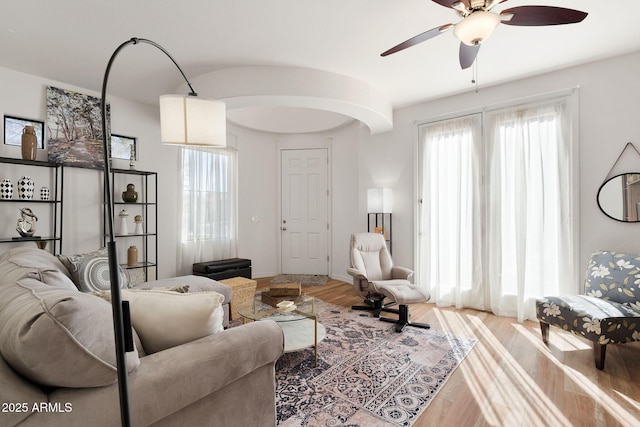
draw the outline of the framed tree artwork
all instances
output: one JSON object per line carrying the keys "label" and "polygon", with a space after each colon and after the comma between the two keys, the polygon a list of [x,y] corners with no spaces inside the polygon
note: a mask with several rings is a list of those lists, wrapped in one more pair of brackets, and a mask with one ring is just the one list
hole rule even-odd
{"label": "framed tree artwork", "polygon": [[[47,127],[48,139],[47,144],[49,161],[55,163],[61,163],[68,166],[82,167],[100,169],[104,168],[104,152],[102,138],[101,107],[99,98],[67,90],[48,86],[47,91]],[[107,104],[107,123],[109,123],[109,108]]]}

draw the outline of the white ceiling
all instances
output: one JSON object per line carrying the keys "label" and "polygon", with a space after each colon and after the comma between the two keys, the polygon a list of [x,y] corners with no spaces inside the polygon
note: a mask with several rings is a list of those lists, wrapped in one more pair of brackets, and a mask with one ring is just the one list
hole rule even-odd
{"label": "white ceiling", "polygon": [[[212,71],[251,66],[299,67],[339,74],[365,83],[384,96],[396,108],[474,89],[471,69],[461,71],[458,60],[458,42],[450,31],[404,51],[382,58],[379,53],[409,38],[439,25],[459,22],[457,12],[428,0],[191,0],[113,0],[96,2],[84,0],[13,0],[4,5],[0,18],[0,66],[59,81],[100,92],[107,61],[118,45],[132,37],[146,38],[157,42],[170,52],[190,79]],[[638,0],[510,0],[497,6],[494,11],[525,5],[558,6],[582,10],[590,14],[581,24],[545,27],[518,27],[499,25],[492,37],[483,44],[478,57],[478,79],[481,87],[640,50],[640,30],[635,13]],[[124,48],[113,64],[107,94],[156,105],[158,95],[176,92],[183,82],[175,67],[157,50],[146,44]],[[242,110],[229,114],[242,124],[242,117],[261,116],[264,123],[267,110],[260,104],[254,109],[245,105]],[[334,126],[345,121],[324,110],[318,119]],[[295,131],[299,131],[300,117],[288,106],[282,110],[296,124]],[[267,121],[276,122],[274,107],[269,105]],[[268,131],[287,131],[285,127]]]}

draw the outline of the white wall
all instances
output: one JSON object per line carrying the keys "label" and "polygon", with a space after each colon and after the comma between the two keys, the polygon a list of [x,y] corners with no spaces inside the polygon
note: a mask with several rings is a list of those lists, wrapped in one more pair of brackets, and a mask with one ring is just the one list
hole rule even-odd
{"label": "white wall", "polygon": [[[372,136],[362,135],[359,145],[360,185],[360,217],[367,211],[363,195],[369,187],[386,185],[394,190],[394,208],[393,245],[395,262],[410,266],[414,265],[414,224],[416,195],[415,164],[418,122],[457,112],[462,112],[551,92],[579,87],[579,105],[580,113],[579,142],[580,220],[579,243],[580,275],[584,271],[589,255],[599,249],[640,252],[640,224],[618,222],[610,219],[599,211],[596,201],[597,191],[627,142],[632,141],[640,150],[640,81],[633,70],[640,70],[640,52],[630,55],[558,71],[488,88],[481,87],[479,93],[470,92],[405,108],[395,111],[394,130],[385,134]],[[636,170],[640,170],[640,161],[636,161]]]}
{"label": "white wall", "polygon": [[[625,224],[611,220],[599,211],[595,197],[599,187],[626,143],[632,141],[640,148],[640,109],[639,105],[640,83],[632,71],[640,69],[640,53],[629,55],[487,88],[404,108],[395,111],[394,131],[371,136],[368,129],[356,123],[334,131],[311,135],[272,135],[229,126],[228,130],[238,149],[239,163],[239,235],[238,256],[252,259],[255,277],[271,276],[279,272],[278,246],[279,230],[278,186],[279,148],[294,146],[329,146],[331,154],[332,227],[331,232],[331,275],[335,278],[350,281],[347,275],[349,235],[353,232],[366,230],[366,192],[368,188],[384,186],[394,190],[393,231],[393,254],[397,263],[411,267],[414,263],[414,241],[417,123],[431,118],[579,86],[580,120],[580,271],[584,271],[588,255],[595,250],[640,251],[640,224]],[[159,120],[157,108],[110,97],[113,133],[138,137],[140,159],[137,169],[159,171],[159,278],[176,275],[177,209],[177,148],[159,144]],[[66,168],[63,252],[68,253],[93,250],[102,244],[101,175],[98,171]],[[51,85],[93,95],[98,95],[87,90],[6,69],[0,68],[0,111],[4,114],[46,121],[46,86]],[[18,214],[15,204],[0,204],[0,228],[6,227],[11,236]],[[0,144],[0,156],[20,158],[20,148]],[[3,164],[0,177],[19,178],[20,170]],[[120,258],[124,259],[125,244],[118,243]],[[115,167],[127,167],[127,161],[116,162]],[[38,157],[46,160],[46,152],[40,151]]]}
{"label": "white wall", "polygon": [[[278,246],[279,239],[278,176],[279,148],[290,146],[329,146],[331,151],[331,180],[333,187],[331,250],[333,255],[330,269],[335,278],[347,279],[349,236],[353,229],[365,224],[364,217],[358,217],[357,199],[358,183],[357,169],[358,165],[357,143],[360,125],[352,125],[335,131],[318,135],[277,135],[251,131],[229,125],[228,130],[230,139],[238,149],[239,169],[238,256],[252,260],[254,277],[272,276],[279,272]],[[136,169],[158,171],[158,243],[159,247],[158,274],[159,278],[176,276],[177,234],[178,148],[159,144],[159,114],[156,107],[110,97],[112,132],[137,138],[139,158]],[[93,251],[102,245],[102,173],[96,170],[65,167],[65,184],[63,239],[62,251],[66,254]],[[46,121],[46,87],[50,85],[94,96],[99,93],[0,67],[0,113],[8,115]],[[19,203],[0,204],[0,235],[4,237],[17,235],[14,229],[18,214]],[[20,165],[1,165],[0,179],[9,178],[15,183],[25,169]],[[0,157],[21,158],[20,147],[0,144]],[[126,259],[127,240],[118,240],[119,260]],[[128,161],[114,159],[114,167],[128,169]],[[116,198],[124,189],[126,182],[122,181],[115,184]],[[46,215],[42,215],[38,230],[42,232],[46,231]],[[46,150],[38,150],[38,160],[47,160]],[[35,177],[37,190],[41,187],[46,177]],[[0,245],[1,252],[12,245]],[[30,175],[37,169],[29,168]]]}

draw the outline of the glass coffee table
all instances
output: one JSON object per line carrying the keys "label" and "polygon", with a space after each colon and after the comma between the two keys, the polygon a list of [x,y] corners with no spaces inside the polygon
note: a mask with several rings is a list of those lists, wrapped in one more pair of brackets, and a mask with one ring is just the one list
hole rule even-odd
{"label": "glass coffee table", "polygon": [[309,347],[314,347],[315,366],[317,366],[318,356],[318,342],[325,337],[326,331],[323,325],[318,322],[317,316],[325,307],[324,302],[312,296],[304,295],[287,298],[294,303],[289,307],[275,307],[263,302],[260,293],[253,298],[240,304],[237,309],[242,318],[257,321],[266,319],[275,321],[282,329],[284,334],[285,352],[297,351]]}

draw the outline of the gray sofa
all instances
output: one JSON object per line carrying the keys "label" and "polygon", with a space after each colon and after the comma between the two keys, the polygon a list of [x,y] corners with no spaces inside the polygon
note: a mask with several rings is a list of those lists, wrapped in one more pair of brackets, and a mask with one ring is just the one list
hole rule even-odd
{"label": "gray sofa", "polygon": [[[0,255],[0,402],[0,426],[112,426],[120,424],[119,402],[110,303],[98,297],[78,291],[65,268],[55,257],[39,249],[18,248]],[[145,352],[141,340],[134,331],[136,350],[127,354],[127,362],[132,426],[175,426],[180,425],[215,426],[275,426],[275,363],[284,351],[283,332],[273,321],[261,321],[222,331],[151,354]],[[162,281],[150,285],[158,288]],[[195,299],[203,295],[190,295]]]}

